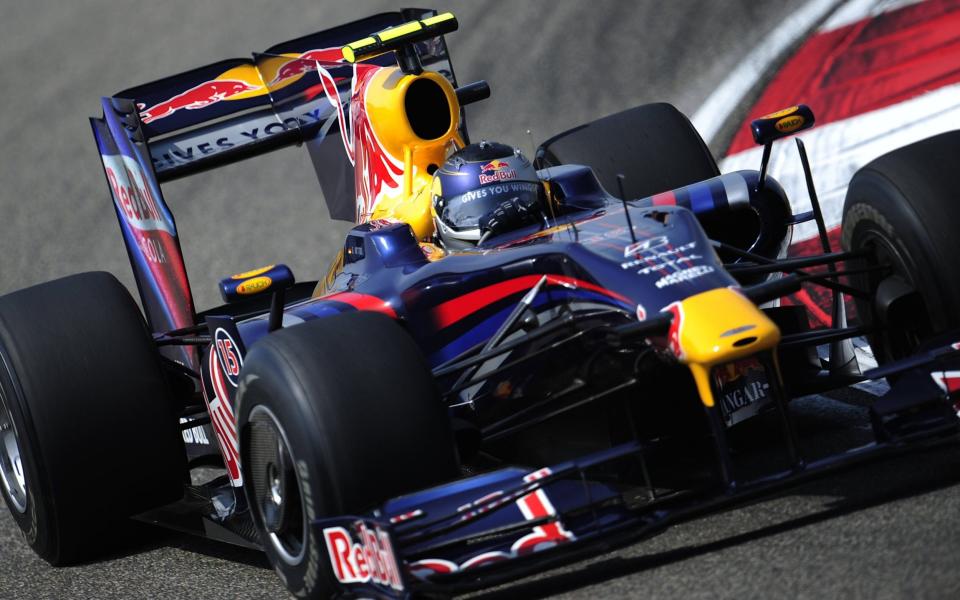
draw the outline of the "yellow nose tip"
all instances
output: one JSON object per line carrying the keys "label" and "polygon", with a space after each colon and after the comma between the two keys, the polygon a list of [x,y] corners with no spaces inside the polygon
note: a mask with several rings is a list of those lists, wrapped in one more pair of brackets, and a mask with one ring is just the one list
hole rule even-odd
{"label": "yellow nose tip", "polygon": [[675,314],[670,335],[672,348],[678,359],[689,366],[702,400],[706,406],[714,406],[712,389],[709,375],[713,366],[738,360],[765,350],[773,349],[780,342],[780,332],[777,326],[755,305],[738,291],[730,288],[718,288],[689,297],[666,308]]}
{"label": "yellow nose tip", "polygon": [[738,291],[730,288],[718,288],[692,296],[669,307],[675,315],[672,327],[676,342],[674,350],[682,362],[712,365],[732,361],[775,346],[780,340],[780,330],[760,309]]}

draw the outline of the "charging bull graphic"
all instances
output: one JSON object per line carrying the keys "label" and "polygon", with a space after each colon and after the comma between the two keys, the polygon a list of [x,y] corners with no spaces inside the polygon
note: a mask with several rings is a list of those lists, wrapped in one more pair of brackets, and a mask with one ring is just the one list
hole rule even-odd
{"label": "charging bull graphic", "polygon": [[368,221],[377,202],[385,192],[399,190],[403,175],[403,163],[389,154],[377,138],[366,110],[366,94],[373,77],[382,69],[372,65],[354,64],[349,105],[349,120],[341,102],[336,79],[321,65],[318,71],[326,97],[337,112],[342,141],[350,163],[354,166],[356,196],[356,223]]}
{"label": "charging bull graphic", "polygon": [[[140,112],[142,122],[147,123],[167,117],[182,109],[193,110],[205,108],[213,104],[245,92],[255,91],[262,87],[239,80],[215,80],[202,83],[184,92]],[[137,106],[144,109],[143,105]]]}
{"label": "charging bull graphic", "polygon": [[137,104],[140,111],[141,121],[146,124],[168,117],[181,110],[198,110],[226,100],[240,100],[265,95],[271,90],[279,89],[298,80],[306,73],[317,70],[318,61],[333,63],[342,61],[342,54],[339,48],[313,49],[298,55],[292,54],[266,58],[258,67],[253,65],[242,65],[231,69],[212,80],[203,82],[168,99],[148,107],[144,103]]}
{"label": "charging bull graphic", "polygon": [[341,48],[326,48],[324,49],[312,50],[308,51],[293,59],[282,63],[277,70],[277,72],[268,85],[273,88],[278,84],[285,82],[309,72],[316,71],[318,62],[335,63],[343,60]]}

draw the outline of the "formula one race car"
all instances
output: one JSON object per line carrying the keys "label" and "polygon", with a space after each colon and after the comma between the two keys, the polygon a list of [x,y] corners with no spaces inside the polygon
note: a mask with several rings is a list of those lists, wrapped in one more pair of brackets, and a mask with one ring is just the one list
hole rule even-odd
{"label": "formula one race car", "polygon": [[[468,140],[462,107],[490,95],[485,82],[458,87],[442,36],[458,27],[453,14],[411,9],[371,17],[276,46],[249,59],[223,61],[103,98],[103,117],[90,119],[147,320],[118,281],[106,273],[84,273],[0,297],[0,472],[5,500],[31,547],[53,565],[75,562],[102,548],[114,526],[132,517],[265,551],[288,589],[297,597],[449,595],[498,583],[638,539],[685,518],[873,457],[956,441],[960,361],[960,282],[951,258],[960,255],[960,209],[951,179],[960,157],[960,130],[925,140],[876,159],[852,177],[844,208],[841,251],[827,237],[803,146],[797,142],[810,190],[811,211],[794,215],[781,186],[761,169],[722,174],[689,120],[667,104],[644,105],[561,133],[539,146],[535,160],[546,204],[534,223],[484,238],[473,250],[447,253],[425,233],[431,215],[411,209],[399,220],[377,218],[377,211],[429,193],[438,163]],[[159,183],[301,142],[309,148],[332,216],[357,221],[323,281],[296,283],[288,267],[277,264],[220,281],[225,306],[195,312],[174,222]],[[891,387],[868,406],[870,442],[824,456],[804,446],[791,398],[886,378]],[[799,105],[753,122],[754,138],[766,147],[815,123],[811,109]],[[811,329],[804,307],[779,303],[803,284],[832,291],[833,327]],[[821,255],[785,258],[792,224],[815,220],[821,234]],[[880,365],[862,373],[851,339],[867,337]],[[774,445],[749,435],[751,422],[779,432]],[[221,468],[202,481],[202,466]]]}

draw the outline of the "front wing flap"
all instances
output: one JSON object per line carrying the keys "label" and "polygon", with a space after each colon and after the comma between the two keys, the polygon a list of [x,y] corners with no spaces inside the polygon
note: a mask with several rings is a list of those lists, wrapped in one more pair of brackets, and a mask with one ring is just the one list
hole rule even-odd
{"label": "front wing flap", "polygon": [[[387,597],[407,597],[411,594],[453,594],[491,586],[625,545],[664,529],[671,524],[753,499],[797,483],[877,458],[957,442],[960,424],[953,404],[960,395],[947,374],[960,367],[959,344],[935,350],[936,361],[906,369],[887,395],[878,399],[870,414],[875,442],[806,462],[801,455],[784,470],[728,480],[723,476],[718,455],[716,474],[696,486],[665,492],[631,482],[622,475],[645,465],[645,447],[637,440],[561,464],[532,471],[512,466],[391,500],[366,517],[342,517],[314,522],[324,540],[333,572],[346,593]],[[905,384],[923,380],[932,382],[905,393]]]}

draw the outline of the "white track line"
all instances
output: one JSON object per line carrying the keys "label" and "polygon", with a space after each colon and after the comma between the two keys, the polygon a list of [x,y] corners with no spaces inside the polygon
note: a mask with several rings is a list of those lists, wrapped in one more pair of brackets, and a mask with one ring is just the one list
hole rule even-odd
{"label": "white track line", "polygon": [[880,14],[898,9],[911,4],[915,4],[923,0],[850,0],[830,16],[819,29],[820,32],[831,31],[867,18],[874,17]]}
{"label": "white track line", "polygon": [[800,9],[788,15],[776,29],[748,54],[706,100],[692,117],[692,122],[706,142],[710,144],[735,108],[741,103],[745,95],[753,89],[772,63],[777,60],[799,39],[807,34],[812,28],[840,5],[843,0],[812,0]]}

